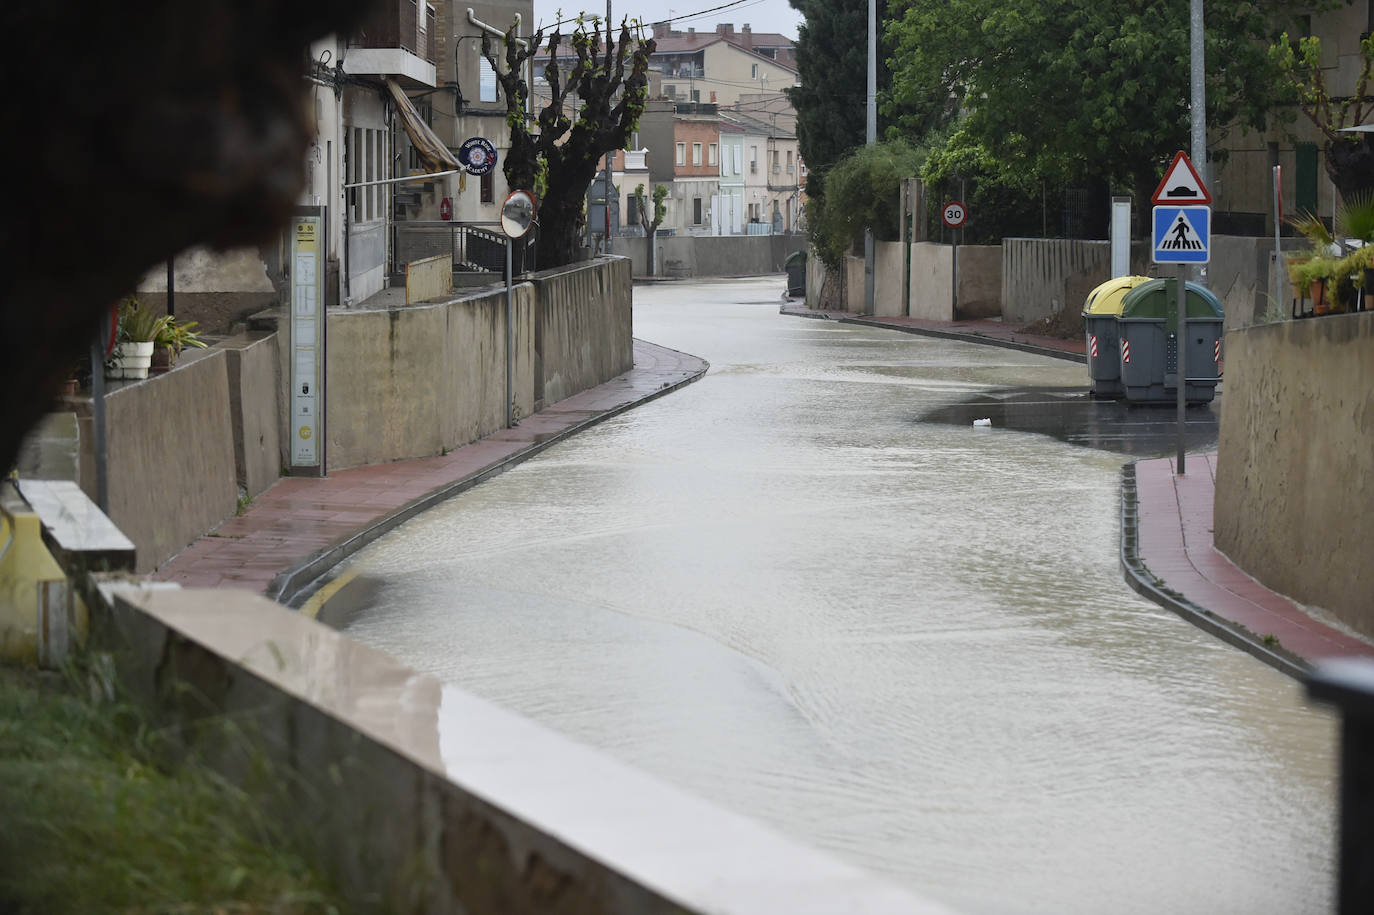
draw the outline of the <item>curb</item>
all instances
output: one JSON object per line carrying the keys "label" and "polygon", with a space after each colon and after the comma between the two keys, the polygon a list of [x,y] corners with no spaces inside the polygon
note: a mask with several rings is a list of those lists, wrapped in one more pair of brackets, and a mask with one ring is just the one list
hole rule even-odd
{"label": "curb", "polygon": [[1074,362],[1087,365],[1087,355],[1030,344],[990,337],[983,335],[895,325],[859,318],[838,318],[837,322],[897,331],[905,333],[977,344],[988,345]]}
{"label": "curb", "polygon": [[600,423],[700,380],[709,369],[709,363],[694,356],[702,363],[701,369],[685,379],[664,386],[642,397],[576,423],[493,464],[432,491],[384,516],[340,542],[319,550],[278,574],[269,585],[266,594],[269,599],[288,606],[297,607],[314,591],[324,584],[331,570],[340,563],[395,528],[425,511],[535,456],[555,444]]}
{"label": "curb", "polygon": [[1245,627],[1216,615],[1169,588],[1167,583],[1149,571],[1138,555],[1138,510],[1135,461],[1122,466],[1120,528],[1120,563],[1126,583],[1138,593],[1213,635],[1297,680],[1305,681],[1312,670],[1310,663],[1285,649],[1269,647],[1257,634]]}

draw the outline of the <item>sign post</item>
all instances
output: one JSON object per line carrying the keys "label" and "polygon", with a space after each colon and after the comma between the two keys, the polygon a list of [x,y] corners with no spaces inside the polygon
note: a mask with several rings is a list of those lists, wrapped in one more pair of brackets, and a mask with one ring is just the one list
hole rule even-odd
{"label": "sign post", "polygon": [[1178,265],[1175,332],[1177,408],[1177,442],[1176,473],[1181,476],[1186,472],[1185,435],[1187,394],[1187,359],[1188,325],[1186,285],[1191,264],[1207,264],[1210,260],[1210,222],[1212,197],[1185,151],[1180,150],[1175,155],[1153,196],[1152,261],[1162,264],[1169,263]]}
{"label": "sign post", "polygon": [[298,207],[290,228],[291,249],[290,366],[290,472],[294,475],[325,476],[325,353],[326,325],[324,283],[327,261],[327,222],[325,207]]}
{"label": "sign post", "polygon": [[[968,214],[965,205],[960,201],[948,201],[942,209],[942,222],[952,230],[957,230],[965,224]],[[957,318],[958,298],[958,274],[957,259],[958,237],[952,233],[952,308]]]}

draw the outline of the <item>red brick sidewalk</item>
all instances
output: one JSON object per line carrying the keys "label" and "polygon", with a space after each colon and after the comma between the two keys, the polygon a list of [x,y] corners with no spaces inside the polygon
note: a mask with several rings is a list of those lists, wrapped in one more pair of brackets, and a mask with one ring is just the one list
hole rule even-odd
{"label": "red brick sidewalk", "polygon": [[1189,454],[1184,477],[1174,475],[1174,458],[1138,461],[1134,466],[1136,530],[1132,545],[1129,527],[1131,513],[1129,483],[1123,501],[1123,540],[1122,559],[1128,582],[1149,597],[1273,665],[1293,675],[1303,674],[1307,665],[1325,659],[1354,655],[1374,659],[1374,647],[1310,617],[1302,608],[1253,579],[1213,546],[1213,529],[1216,453]]}
{"label": "red brick sidewalk", "polygon": [[246,511],[200,539],[159,568],[153,577],[194,587],[226,587],[250,589],[286,601],[337,562],[410,517],[586,427],[702,377],[708,364],[699,358],[638,340],[634,341],[634,369],[603,384],[566,399],[520,421],[518,425],[441,456],[358,467],[330,473],[326,478],[285,478],[256,498]]}

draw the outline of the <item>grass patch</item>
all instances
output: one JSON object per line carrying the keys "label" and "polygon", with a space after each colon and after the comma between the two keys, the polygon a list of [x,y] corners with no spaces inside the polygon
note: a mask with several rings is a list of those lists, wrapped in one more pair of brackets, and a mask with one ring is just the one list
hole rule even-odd
{"label": "grass patch", "polygon": [[267,819],[246,794],[208,768],[193,761],[166,763],[160,737],[130,705],[96,699],[101,690],[88,690],[80,678],[0,665],[0,911],[18,913],[329,913],[347,910],[320,874]]}

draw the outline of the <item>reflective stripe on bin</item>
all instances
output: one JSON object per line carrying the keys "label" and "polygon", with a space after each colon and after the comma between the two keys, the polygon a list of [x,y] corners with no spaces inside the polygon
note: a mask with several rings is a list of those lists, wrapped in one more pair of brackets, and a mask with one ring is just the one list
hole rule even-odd
{"label": "reflective stripe on bin", "polygon": [[1219,364],[1220,360],[1221,344],[1221,340],[1214,341],[1214,362]]}
{"label": "reflective stripe on bin", "polygon": [[1098,356],[1098,343],[1096,335],[1090,335],[1090,355],[1095,358]]}
{"label": "reflective stripe on bin", "polygon": [[1129,340],[1123,340],[1121,344],[1121,359],[1124,365],[1130,363],[1130,344]]}

